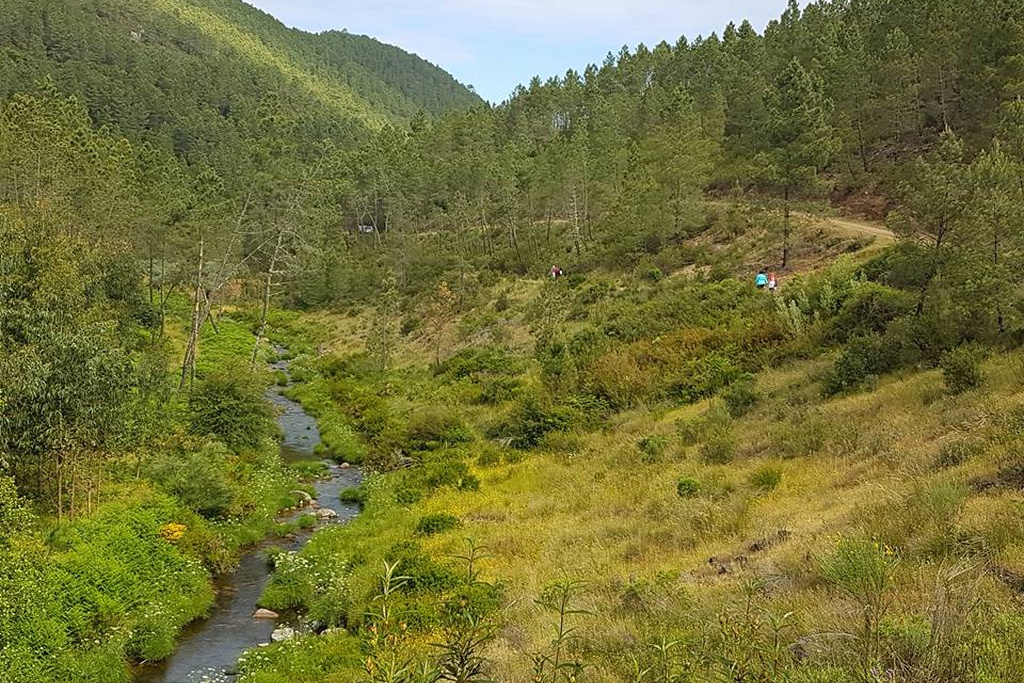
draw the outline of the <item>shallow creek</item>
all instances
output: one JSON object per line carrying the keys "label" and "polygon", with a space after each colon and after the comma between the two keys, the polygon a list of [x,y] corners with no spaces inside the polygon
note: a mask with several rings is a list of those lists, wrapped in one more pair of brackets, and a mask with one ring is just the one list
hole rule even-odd
{"label": "shallow creek", "polygon": [[[217,579],[217,602],[209,617],[186,628],[173,655],[161,663],[143,667],[135,677],[136,683],[218,683],[236,681],[236,662],[245,651],[271,641],[271,633],[280,626],[296,626],[294,615],[284,615],[277,620],[253,618],[260,597],[268,581],[270,570],[266,557],[271,548],[297,550],[304,546],[315,530],[299,531],[295,536],[267,541],[247,551],[235,570]],[[280,387],[268,389],[267,398],[278,410],[277,420],[282,430],[281,457],[286,463],[313,459],[315,448],[320,440],[316,422],[300,405],[284,396]],[[357,468],[346,468],[330,463],[329,478],[315,482],[316,500],[320,508],[334,510],[338,517],[318,522],[316,527],[349,521],[359,513],[359,506],[339,502],[340,491],[360,485],[362,474]],[[271,365],[272,370],[288,373],[289,361],[278,361]],[[282,517],[280,521],[287,521],[309,512],[308,508]]]}

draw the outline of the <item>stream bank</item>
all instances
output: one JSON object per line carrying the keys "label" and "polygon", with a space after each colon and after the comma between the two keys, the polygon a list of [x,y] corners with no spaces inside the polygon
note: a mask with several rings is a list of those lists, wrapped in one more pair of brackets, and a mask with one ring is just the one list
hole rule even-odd
{"label": "stream bank", "polygon": [[[327,525],[348,522],[360,513],[358,504],[340,502],[341,491],[359,486],[363,475],[359,469],[328,462],[328,476],[315,482],[315,504],[319,509],[303,508],[278,518],[282,522],[294,521],[303,514],[320,512],[316,527],[258,544],[245,553],[234,570],[216,579],[217,603],[208,617],[189,626],[182,633],[174,653],[164,661],[142,667],[135,677],[135,683],[229,683],[237,679],[237,661],[245,651],[269,642],[275,629],[282,627],[299,627],[296,615],[283,615],[276,619],[256,619],[254,615],[272,571],[267,559],[268,553],[276,549],[296,551],[305,546],[317,528]],[[320,441],[316,420],[297,403],[283,395],[284,386],[267,389],[267,400],[275,406],[282,435],[280,450],[282,461],[290,463],[315,459],[315,450]],[[279,360],[270,365],[270,369],[288,376],[290,361]]]}

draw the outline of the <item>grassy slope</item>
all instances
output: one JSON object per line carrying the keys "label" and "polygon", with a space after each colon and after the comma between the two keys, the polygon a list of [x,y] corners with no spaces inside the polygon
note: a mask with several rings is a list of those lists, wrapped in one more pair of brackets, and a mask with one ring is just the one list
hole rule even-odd
{"label": "grassy slope", "polygon": [[[1017,351],[988,359],[983,389],[959,396],[945,396],[941,373],[936,370],[883,378],[875,390],[825,401],[818,379],[830,358],[790,362],[757,376],[758,405],[742,418],[723,417],[719,398],[680,408],[638,408],[617,414],[598,432],[555,440],[522,459],[477,466],[479,492],[443,491],[410,508],[391,508],[352,531],[365,540],[337,540],[336,553],[370,555],[408,535],[416,519],[430,513],[455,514],[465,526],[421,542],[430,557],[450,558],[463,553],[467,536],[488,548],[487,575],[507,586],[506,627],[488,651],[499,681],[528,680],[529,655],[542,649],[551,637],[551,618],[532,602],[550,582],[569,576],[587,582],[580,600],[594,615],[577,621],[587,640],[593,681],[625,680],[628,656],[644,650],[647,641],[716,631],[718,623],[737,619],[750,586],[757,586],[757,630],[785,614],[784,640],[821,656],[820,663],[857,657],[854,636],[822,636],[857,632],[859,604],[823,580],[820,561],[835,551],[840,538],[870,538],[881,544],[895,568],[886,614],[886,647],[911,649],[938,614],[987,627],[979,648],[995,653],[988,680],[1015,680],[1012,629],[1016,619],[1020,576],[1024,576],[1024,494],[1006,473],[1024,409],[1024,355]],[[453,406],[483,432],[501,410],[467,404],[459,388],[436,383],[422,372],[431,355],[428,343],[414,338],[402,342],[390,392],[397,412],[413,416],[432,405]],[[849,225],[809,221],[799,234],[798,264],[812,270],[853,249],[855,261],[877,252],[878,244],[832,240],[830,231],[849,232]],[[339,356],[361,351],[370,322],[367,312],[355,315],[311,316]],[[503,318],[504,338],[527,353],[531,348],[522,315],[540,289],[538,281],[521,280],[497,285],[513,303]],[[704,456],[709,415],[730,425],[733,458],[728,464],[709,464]],[[711,249],[740,252],[763,240],[764,233],[754,230],[735,241],[712,240]],[[719,651],[759,647],[739,626],[733,641],[725,636]],[[684,499],[675,490],[682,477],[699,482],[700,494]],[[963,594],[979,600],[975,608],[955,611]],[[474,320],[463,319],[463,338],[473,339]],[[364,538],[387,530],[379,544]]]}

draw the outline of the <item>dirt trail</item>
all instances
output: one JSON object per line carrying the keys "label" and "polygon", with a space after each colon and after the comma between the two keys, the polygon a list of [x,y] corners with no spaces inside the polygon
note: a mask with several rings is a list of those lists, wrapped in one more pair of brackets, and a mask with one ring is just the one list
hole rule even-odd
{"label": "dirt trail", "polygon": [[855,233],[863,235],[873,236],[885,241],[895,241],[895,234],[883,225],[856,219],[832,217],[825,217],[806,215],[805,217],[816,223],[845,234]]}

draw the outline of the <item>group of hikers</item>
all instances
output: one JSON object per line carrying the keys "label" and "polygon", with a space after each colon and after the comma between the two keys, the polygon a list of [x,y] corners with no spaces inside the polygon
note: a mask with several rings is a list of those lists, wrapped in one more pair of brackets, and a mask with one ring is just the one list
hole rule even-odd
{"label": "group of hikers", "polygon": [[778,285],[778,281],[774,271],[770,270],[760,269],[755,278],[755,287],[759,290],[767,289],[773,294],[776,290]]}

